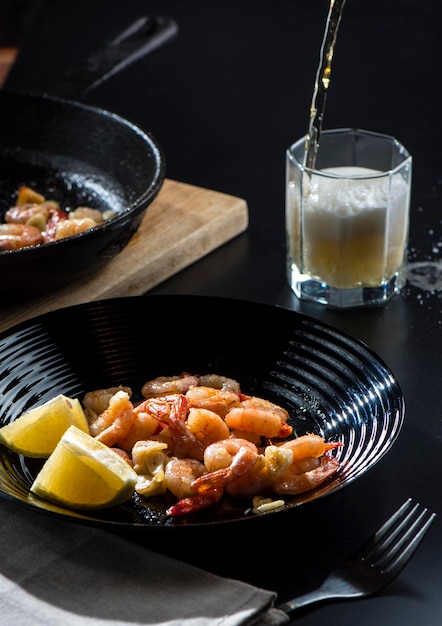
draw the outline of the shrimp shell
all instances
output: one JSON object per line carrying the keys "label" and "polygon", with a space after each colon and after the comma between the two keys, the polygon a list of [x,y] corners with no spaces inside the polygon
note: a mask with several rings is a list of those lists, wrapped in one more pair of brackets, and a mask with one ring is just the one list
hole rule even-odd
{"label": "shrimp shell", "polygon": [[50,216],[50,210],[52,207],[52,203],[43,203],[39,204],[24,204],[13,207],[7,210],[4,217],[7,223],[24,224],[33,223],[29,220],[34,220],[36,216],[42,216],[45,224],[46,224]]}
{"label": "shrimp shell", "polygon": [[201,493],[197,493],[189,497],[181,499],[178,502],[167,509],[166,514],[172,516],[182,515],[194,512],[212,506],[222,498],[223,493],[223,489],[212,488],[212,490]]}
{"label": "shrimp shell", "polygon": [[293,453],[293,461],[308,457],[313,457],[317,458],[323,455],[328,451],[334,448],[340,447],[342,444],[338,442],[334,442],[326,443],[322,436],[314,434],[306,434],[282,443],[279,445],[283,448],[290,449]]}
{"label": "shrimp shell", "polygon": [[148,439],[154,436],[161,427],[158,419],[146,412],[138,412],[134,409],[134,419],[126,434],[122,438],[118,440],[118,445],[129,453],[138,441]]}
{"label": "shrimp shell", "polygon": [[239,382],[231,378],[227,378],[227,377],[216,374],[207,374],[199,377],[199,385],[213,388],[218,389],[224,391],[232,391],[238,394],[242,391],[241,390]]}
{"label": "shrimp shell", "polygon": [[82,218],[72,219],[62,219],[56,222],[55,231],[52,238],[56,240],[63,239],[72,236],[90,229],[98,225],[93,219],[87,217]]}
{"label": "shrimp shell", "polygon": [[201,442],[205,447],[215,442],[228,438],[230,434],[229,428],[221,417],[216,413],[208,409],[196,408],[190,408],[186,422],[187,427]]}
{"label": "shrimp shell", "polygon": [[135,417],[133,410],[133,406],[127,393],[123,391],[118,391],[110,400],[108,408],[94,419],[89,425],[90,433],[99,441],[109,446],[117,444],[120,439],[126,435]]}
{"label": "shrimp shell", "polygon": [[183,394],[192,386],[199,385],[199,377],[184,373],[179,376],[161,376],[148,381],[142,386],[141,393],[146,398],[157,397],[176,393]]}
{"label": "shrimp shell", "polygon": [[205,449],[204,456],[204,463],[209,472],[205,474],[193,482],[192,489],[196,492],[202,493],[215,488],[223,488],[228,484],[251,470],[255,465],[258,459],[258,450],[256,446],[247,440],[238,438],[230,438],[212,444]]}
{"label": "shrimp shell", "polygon": [[293,454],[290,450],[275,446],[270,445],[265,448],[264,454],[259,455],[257,461],[252,469],[226,486],[226,492],[235,497],[253,497],[271,491],[271,487],[273,482],[289,469],[293,460]]}
{"label": "shrimp shell", "polygon": [[202,386],[196,386],[189,389],[185,394],[189,407],[204,409],[210,410],[224,418],[228,411],[232,408],[240,405],[240,395],[235,391],[218,389],[214,387]]}
{"label": "shrimp shell", "polygon": [[289,470],[274,482],[272,485],[273,490],[278,494],[295,495],[311,491],[319,486],[338,471],[340,464],[335,458],[325,456],[320,459],[320,463],[318,467],[312,470],[299,474]]}
{"label": "shrimp shell", "polygon": [[226,423],[232,430],[241,431],[252,432],[264,437],[271,438],[286,436],[291,433],[292,429],[286,422],[289,416],[288,412],[282,407],[264,399],[256,397],[246,397],[239,406],[231,409],[227,412],[225,419]]}
{"label": "shrimp shell", "polygon": [[194,480],[207,472],[203,462],[193,459],[180,459],[173,457],[167,464],[165,470],[165,484],[168,490],[177,498],[181,499],[192,496],[194,493],[191,486]]}
{"label": "shrimp shell", "polygon": [[130,396],[132,396],[132,391],[130,387],[121,385],[103,389],[99,389],[86,393],[83,399],[83,406],[92,414],[98,415],[103,412],[108,408],[110,399],[119,391],[124,391]]}
{"label": "shrimp shell", "polygon": [[0,251],[9,251],[37,245],[43,242],[43,238],[39,229],[33,226],[25,224],[9,223],[5,224],[0,224]]}

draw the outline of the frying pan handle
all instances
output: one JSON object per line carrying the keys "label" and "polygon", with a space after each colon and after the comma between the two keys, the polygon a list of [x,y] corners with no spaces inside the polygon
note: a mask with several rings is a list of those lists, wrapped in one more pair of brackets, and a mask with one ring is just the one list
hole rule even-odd
{"label": "frying pan handle", "polygon": [[61,96],[65,98],[80,98],[92,89],[112,76],[164,44],[178,33],[178,26],[172,18],[165,16],[146,16],[140,18],[124,31],[82,63],[67,71],[63,79],[51,85],[48,91],[51,95]]}

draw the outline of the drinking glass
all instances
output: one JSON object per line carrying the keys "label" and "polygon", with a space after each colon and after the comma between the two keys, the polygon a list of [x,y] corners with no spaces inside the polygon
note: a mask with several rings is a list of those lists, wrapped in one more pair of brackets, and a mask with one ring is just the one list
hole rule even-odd
{"label": "drinking glass", "polygon": [[412,159],[408,151],[392,136],[356,129],[333,129],[321,133],[314,170],[305,166],[306,136],[300,139],[288,148],[286,155],[286,222],[288,279],[291,287],[299,298],[317,302],[339,308],[375,305],[384,303],[401,290],[406,281],[405,270],[408,238]]}

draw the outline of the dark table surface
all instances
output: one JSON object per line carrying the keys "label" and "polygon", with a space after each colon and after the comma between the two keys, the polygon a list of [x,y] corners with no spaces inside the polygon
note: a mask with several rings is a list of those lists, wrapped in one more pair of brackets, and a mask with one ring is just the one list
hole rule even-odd
{"label": "dark table surface", "polygon": [[[156,294],[201,294],[231,297],[283,306],[304,313],[354,335],[378,353],[398,378],[406,401],[405,424],[391,451],[370,471],[348,487],[266,527],[254,538],[238,536],[200,538],[208,546],[203,555],[197,546],[169,546],[171,553],[216,572],[277,590],[282,600],[307,590],[363,540],[409,496],[439,514],[423,545],[397,580],[383,592],[368,599],[324,605],[298,614],[292,623],[307,625],[330,623],[344,625],[438,625],[442,616],[442,414],[441,407],[442,285],[439,258],[442,245],[442,145],[440,77],[441,55],[439,42],[442,5],[439,0],[347,0],[338,36],[323,128],[354,127],[395,135],[414,155],[409,257],[409,280],[403,292],[383,307],[340,311],[298,301],[286,283],[284,215],[285,149],[307,131],[309,107],[329,3],[325,0],[148,0],[105,0],[65,2],[41,1],[5,88],[44,91],[52,81],[142,14],[170,14],[180,27],[175,40],[93,90],[85,100],[90,104],[112,110],[153,132],[165,151],[169,178],[239,196],[247,201],[251,221],[246,232],[149,292]],[[418,282],[417,264],[427,265]],[[220,546],[223,540],[231,549],[223,555]]]}

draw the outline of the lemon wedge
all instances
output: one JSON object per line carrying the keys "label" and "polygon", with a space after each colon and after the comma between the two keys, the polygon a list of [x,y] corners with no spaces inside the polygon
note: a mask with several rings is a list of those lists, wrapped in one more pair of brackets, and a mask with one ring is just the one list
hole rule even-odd
{"label": "lemon wedge", "polygon": [[48,457],[53,451],[64,433],[69,426],[74,425],[85,432],[89,432],[88,422],[79,400],[70,398],[61,394],[23,414],[12,422],[0,427],[0,442],[15,452],[31,457]]}
{"label": "lemon wedge", "polygon": [[74,426],[70,426],[63,435],[53,452],[46,461],[32,484],[30,491],[41,498],[72,509],[97,509],[111,506],[125,502],[132,496],[138,476],[131,466],[110,448],[93,437]]}

